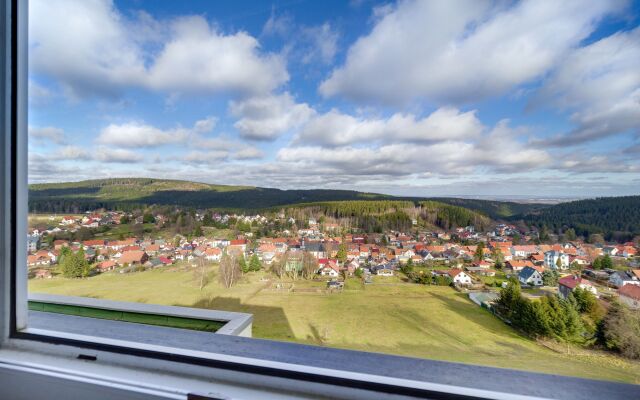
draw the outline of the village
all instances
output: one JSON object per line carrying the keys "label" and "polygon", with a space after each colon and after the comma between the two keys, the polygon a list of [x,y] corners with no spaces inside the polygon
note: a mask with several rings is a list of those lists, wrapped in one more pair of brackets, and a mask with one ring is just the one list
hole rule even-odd
{"label": "village", "polygon": [[[476,232],[473,226],[455,228],[449,231],[414,229],[410,232],[352,233],[339,224],[310,218],[297,226],[295,219],[281,214],[271,217],[284,221],[277,237],[256,237],[250,228],[242,232],[232,231],[225,237],[211,237],[200,231],[201,235],[191,237],[179,235],[157,239],[145,234],[114,239],[94,238],[83,240],[49,239],[65,234],[107,229],[128,223],[136,227],[151,222],[160,228],[168,218],[162,214],[138,216],[121,212],[101,211],[81,215],[49,216],[46,223],[29,229],[27,262],[31,279],[47,279],[61,272],[58,263],[63,247],[74,253],[81,249],[88,266],[83,277],[110,272],[129,273],[182,263],[193,267],[207,263],[212,265],[219,264],[226,254],[243,267],[271,271],[277,275],[297,276],[326,281],[328,290],[342,289],[345,277],[359,277],[365,284],[372,283],[371,276],[400,276],[411,281],[453,286],[459,290],[497,292],[497,288],[504,287],[509,278],[516,278],[528,296],[534,297],[552,293],[565,297],[576,288],[586,289],[605,300],[615,297],[633,309],[640,308],[640,267],[637,243],[630,242],[622,244],[586,243],[576,240],[545,244],[537,243],[536,232],[520,232],[514,225],[498,224],[487,232]],[[218,224],[234,223],[255,226],[271,223],[268,217],[257,215],[215,214],[211,216]],[[196,214],[196,219],[203,220],[203,214]]]}

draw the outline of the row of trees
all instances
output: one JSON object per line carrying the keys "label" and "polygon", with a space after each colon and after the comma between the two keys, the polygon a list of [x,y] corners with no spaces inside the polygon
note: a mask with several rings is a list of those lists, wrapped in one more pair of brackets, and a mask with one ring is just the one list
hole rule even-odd
{"label": "row of trees", "polygon": [[615,300],[610,303],[608,310],[604,309],[590,291],[577,288],[564,300],[556,296],[544,296],[538,302],[527,299],[521,295],[520,287],[516,280],[512,280],[502,291],[496,303],[497,312],[511,322],[513,326],[532,336],[542,336],[554,338],[563,341],[585,345],[596,345],[618,352],[627,358],[640,359],[640,314]]}
{"label": "row of trees", "polygon": [[[592,293],[585,290],[577,289],[564,300],[556,296],[544,296],[538,301],[529,300],[521,295],[520,284],[513,278],[501,292],[496,304],[497,312],[511,322],[513,326],[532,336],[545,336],[568,342],[584,344],[595,338],[596,329],[593,320],[600,320],[603,312]],[[591,318],[591,323],[586,324],[581,314]]]}

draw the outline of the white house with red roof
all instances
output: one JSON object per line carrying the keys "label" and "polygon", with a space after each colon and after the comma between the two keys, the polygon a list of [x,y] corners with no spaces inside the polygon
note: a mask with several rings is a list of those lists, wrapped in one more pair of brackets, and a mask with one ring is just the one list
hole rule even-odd
{"label": "white house with red roof", "polygon": [[207,248],[204,252],[205,258],[209,261],[220,261],[222,256],[222,250],[219,248],[215,247],[213,248]]}
{"label": "white house with red roof", "polygon": [[462,270],[457,268],[453,268],[447,271],[448,274],[451,278],[454,284],[464,285],[468,285],[472,284],[472,280],[471,277]]}
{"label": "white house with red roof", "polygon": [[340,269],[336,260],[329,260],[323,259],[318,261],[320,266],[319,270],[319,274],[323,276],[338,277]]}

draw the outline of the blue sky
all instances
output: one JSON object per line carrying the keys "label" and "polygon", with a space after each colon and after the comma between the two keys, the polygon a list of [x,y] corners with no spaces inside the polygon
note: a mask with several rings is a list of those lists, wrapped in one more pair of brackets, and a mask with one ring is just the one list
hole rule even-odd
{"label": "blue sky", "polygon": [[445,195],[603,196],[640,193],[640,2],[610,1],[531,1],[515,2],[465,1],[272,1],[166,1],[30,0],[29,53],[29,178],[31,182],[65,181],[107,177],[140,176],[284,188],[339,188],[418,196]]}

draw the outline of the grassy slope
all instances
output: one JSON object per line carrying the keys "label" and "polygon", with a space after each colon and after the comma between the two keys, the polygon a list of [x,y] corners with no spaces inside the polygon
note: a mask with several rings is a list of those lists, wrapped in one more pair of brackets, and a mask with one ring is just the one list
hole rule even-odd
{"label": "grassy slope", "polygon": [[[387,278],[366,287],[355,281],[349,281],[345,292],[331,295],[316,293],[280,293],[262,289],[266,283],[260,281],[261,273],[247,275],[244,282],[228,290],[221,287],[215,280],[200,291],[196,280],[190,271],[153,271],[125,275],[110,273],[87,279],[70,281],[62,278],[30,281],[30,291],[105,298],[117,300],[212,308],[254,313],[254,337],[368,351],[389,353],[467,363],[611,380],[640,383],[640,364],[599,353],[584,355],[568,355],[556,353],[520,336],[486,311],[471,303],[465,296],[446,287],[431,287],[402,283],[396,278]],[[323,282],[296,281],[296,288],[324,288]]]}

